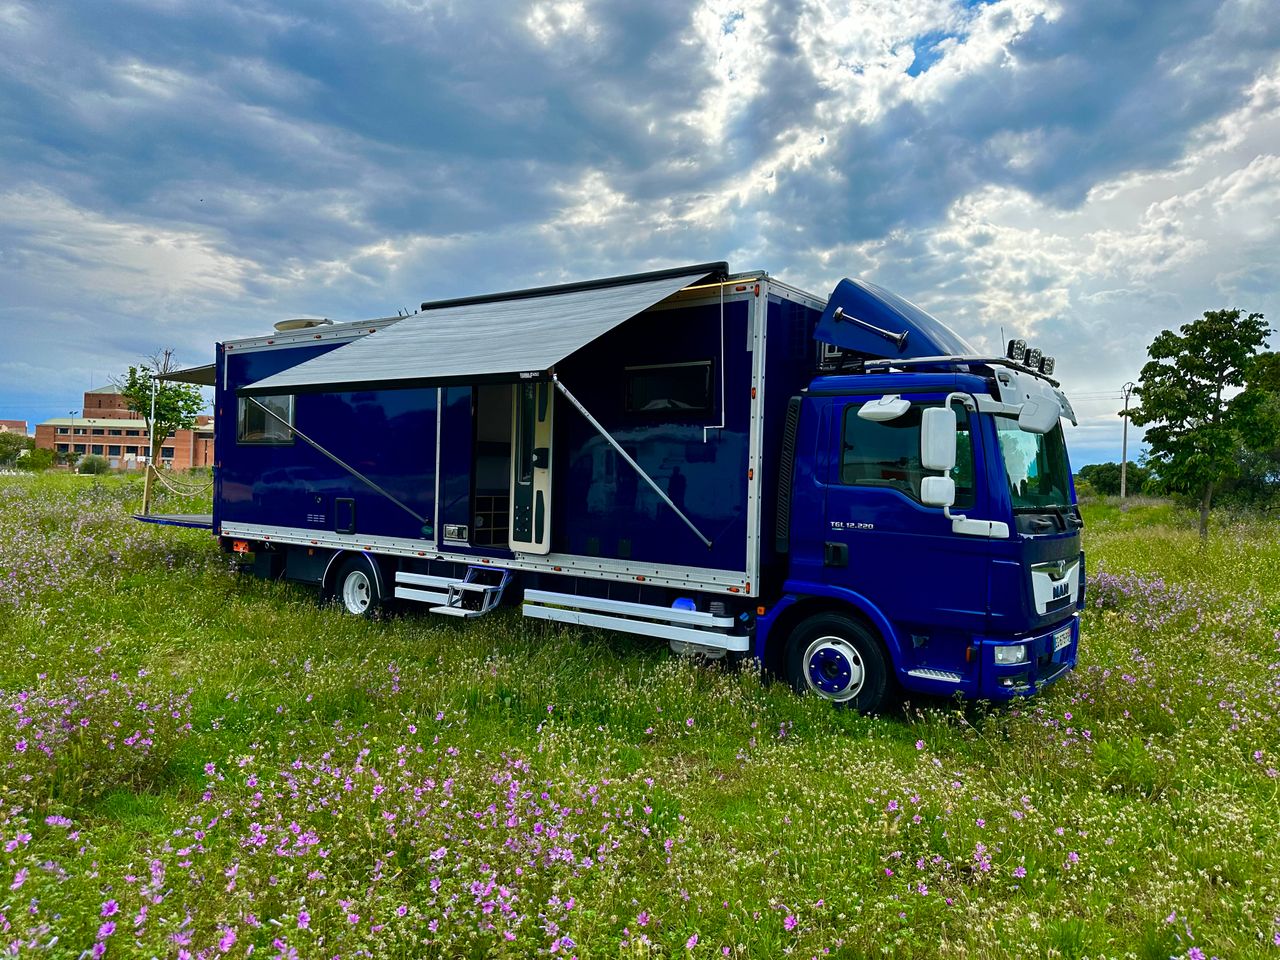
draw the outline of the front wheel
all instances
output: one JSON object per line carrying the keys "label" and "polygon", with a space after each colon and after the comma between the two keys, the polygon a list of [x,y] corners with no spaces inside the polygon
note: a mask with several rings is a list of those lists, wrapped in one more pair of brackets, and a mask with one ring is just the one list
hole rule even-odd
{"label": "front wheel", "polygon": [[334,582],[334,595],[345,611],[350,614],[363,617],[372,617],[382,608],[383,600],[379,578],[373,568],[371,561],[364,557],[353,557],[345,562],[340,569]]}
{"label": "front wheel", "polygon": [[886,706],[889,698],[889,672],[884,651],[877,638],[861,623],[839,614],[823,613],[809,618],[798,625],[788,640],[786,663],[788,680],[797,693],[809,692],[843,706],[849,706],[863,713],[874,713]]}

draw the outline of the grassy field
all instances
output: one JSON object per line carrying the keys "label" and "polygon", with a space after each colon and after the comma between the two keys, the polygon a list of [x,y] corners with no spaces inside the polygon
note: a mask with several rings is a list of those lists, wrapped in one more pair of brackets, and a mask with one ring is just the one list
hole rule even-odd
{"label": "grassy field", "polygon": [[1259,523],[1221,529],[1198,551],[1191,517],[1157,503],[1126,511],[1101,503],[1086,512],[1091,584],[1078,670],[1046,696],[1003,709],[908,704],[900,715],[867,719],[798,697],[749,670],[733,673],[677,659],[650,643],[501,616],[466,625],[412,614],[374,623],[355,621],[301,589],[237,575],[206,534],[131,523],[139,488],[121,478],[0,477],[0,949],[50,956],[505,957],[1202,957],[1280,956],[1280,526]]}

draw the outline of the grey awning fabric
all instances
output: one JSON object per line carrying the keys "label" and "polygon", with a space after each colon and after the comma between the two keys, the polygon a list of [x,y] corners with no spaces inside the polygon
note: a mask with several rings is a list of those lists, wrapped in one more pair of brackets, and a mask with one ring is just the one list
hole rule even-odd
{"label": "grey awning fabric", "polygon": [[173,371],[156,375],[156,380],[177,382],[208,386],[214,386],[216,378],[215,365],[211,363],[204,365]]}
{"label": "grey awning fabric", "polygon": [[239,389],[244,395],[360,390],[505,380],[544,375],[550,368],[606,332],[685,287],[713,273],[725,273],[725,264],[704,264],[698,266],[599,281],[423,305],[424,310],[340,348]]}

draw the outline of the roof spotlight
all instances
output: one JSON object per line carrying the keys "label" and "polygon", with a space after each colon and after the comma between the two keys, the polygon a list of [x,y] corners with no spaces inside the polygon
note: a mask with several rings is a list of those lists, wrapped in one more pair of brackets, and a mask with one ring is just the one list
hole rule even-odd
{"label": "roof spotlight", "polygon": [[1051,356],[1046,356],[1041,359],[1040,369],[1043,374],[1048,375],[1052,375],[1055,368],[1055,358]]}
{"label": "roof spotlight", "polygon": [[1042,351],[1038,348],[1031,347],[1027,351],[1025,356],[1024,365],[1033,370],[1038,370],[1042,357]]}
{"label": "roof spotlight", "polygon": [[1008,342],[1007,353],[1007,358],[1017,363],[1021,363],[1028,347],[1025,339],[1012,339]]}

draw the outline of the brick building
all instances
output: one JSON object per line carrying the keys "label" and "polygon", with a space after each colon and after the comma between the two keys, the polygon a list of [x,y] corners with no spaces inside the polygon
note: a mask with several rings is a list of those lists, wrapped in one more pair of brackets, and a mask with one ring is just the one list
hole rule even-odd
{"label": "brick building", "polygon": [[[99,455],[107,459],[113,468],[130,469],[141,468],[149,453],[149,440],[143,415],[130,411],[118,387],[109,385],[84,393],[82,415],[49,419],[36,426],[35,447],[52,450],[57,454]],[[161,447],[158,465],[174,469],[211,466],[213,462],[213,417],[201,414],[194,429],[185,429],[170,433]]]}
{"label": "brick building", "polygon": [[28,436],[28,423],[24,420],[6,420],[0,419],[0,433],[16,433],[22,436]]}

